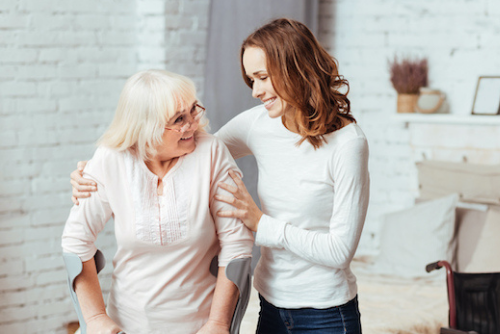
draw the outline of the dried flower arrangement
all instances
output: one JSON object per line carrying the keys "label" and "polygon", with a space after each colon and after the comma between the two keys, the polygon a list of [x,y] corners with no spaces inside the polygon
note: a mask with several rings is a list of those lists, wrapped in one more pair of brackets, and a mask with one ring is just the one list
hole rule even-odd
{"label": "dried flower arrangement", "polygon": [[404,58],[400,62],[396,56],[393,61],[389,62],[390,74],[390,79],[395,90],[400,94],[418,94],[421,87],[426,87],[428,83],[428,63],[426,58],[413,60],[408,58]]}

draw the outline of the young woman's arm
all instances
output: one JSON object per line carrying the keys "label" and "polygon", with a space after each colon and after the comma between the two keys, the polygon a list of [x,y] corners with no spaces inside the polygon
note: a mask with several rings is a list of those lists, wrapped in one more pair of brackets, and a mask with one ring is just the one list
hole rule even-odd
{"label": "young woman's arm", "polygon": [[273,248],[284,248],[298,256],[314,263],[340,269],[348,266],[357,248],[366,216],[369,198],[368,147],[365,139],[359,138],[350,141],[339,151],[332,174],[335,184],[334,208],[330,222],[330,232],[326,233],[303,229],[271,217],[260,212],[245,188],[241,180],[233,174],[237,187],[221,184],[221,187],[232,193],[233,196],[218,196],[219,200],[233,205],[238,210],[227,210],[219,212],[220,216],[240,218],[251,230],[256,231],[256,244],[262,246]]}
{"label": "young woman's arm", "polygon": [[[246,142],[248,132],[255,119],[254,115],[255,113],[254,108],[241,113],[233,118],[216,133],[215,136],[222,140],[230,152],[233,158],[236,159],[252,154]],[[79,205],[79,199],[90,197],[92,192],[96,191],[97,184],[93,181],[89,179],[83,178],[83,171],[88,161],[79,161],[77,164],[77,168],[70,175],[71,179],[70,180],[72,187],[72,200],[75,205]]]}
{"label": "young woman's arm", "polygon": [[247,138],[256,119],[256,114],[258,114],[257,108],[253,108],[240,113],[229,121],[215,133],[215,136],[222,140],[234,159],[238,159],[252,154],[252,152],[248,145]]}

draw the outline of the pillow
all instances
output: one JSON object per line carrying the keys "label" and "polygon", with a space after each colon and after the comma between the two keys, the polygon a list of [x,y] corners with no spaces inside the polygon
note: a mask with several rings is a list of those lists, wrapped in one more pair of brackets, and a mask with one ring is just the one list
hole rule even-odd
{"label": "pillow", "polygon": [[477,210],[457,211],[460,217],[459,221],[457,241],[457,270],[461,272],[473,273],[476,272],[500,272],[500,260],[497,258],[500,253],[500,242],[497,241],[500,234],[500,206],[494,205],[490,205],[487,212],[475,211]]}
{"label": "pillow", "polygon": [[429,278],[442,275],[430,275],[425,270],[425,266],[429,263],[441,260],[446,260],[450,262],[453,260],[454,246],[453,238],[455,222],[455,208],[458,201],[458,195],[454,194],[445,197],[417,204],[410,208],[396,212],[387,214],[383,218],[380,243],[380,254],[376,257],[373,267],[373,271],[384,274],[410,278],[421,277]]}

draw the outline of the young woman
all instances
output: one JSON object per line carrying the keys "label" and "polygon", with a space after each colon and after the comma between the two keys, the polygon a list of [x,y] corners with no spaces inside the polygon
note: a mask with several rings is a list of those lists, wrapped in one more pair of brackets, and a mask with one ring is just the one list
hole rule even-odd
{"label": "young woman", "polygon": [[[261,246],[262,255],[254,273],[254,285],[260,294],[261,308],[257,334],[302,333],[362,333],[358,306],[356,279],[349,267],[359,241],[367,211],[369,196],[368,149],[366,138],[350,113],[350,103],[347,97],[349,83],[339,75],[336,60],[323,49],[306,26],[294,20],[277,19],[259,28],[246,39],[241,48],[241,67],[244,80],[252,90],[252,95],[262,101],[263,105],[243,112],[229,122],[216,134],[227,146],[235,159],[251,154],[255,156],[259,171],[258,191],[262,206],[262,212],[255,204],[240,178],[233,172],[229,172],[237,186],[221,183],[220,187],[229,191],[233,196],[219,195],[215,199],[231,204],[235,209],[218,211],[220,216],[240,218],[248,228],[256,232],[256,244]],[[77,171],[72,173],[73,197],[84,197],[88,187]]]}
{"label": "young woman", "polygon": [[[205,109],[198,104],[193,83],[188,78],[164,71],[150,70],[139,72],[128,79],[122,92],[113,122],[101,139],[99,147],[85,169],[85,176],[97,184],[97,193],[72,208],[62,236],[62,244],[64,252],[78,255],[83,263],[83,269],[75,281],[75,290],[87,328],[87,333],[116,333],[122,330],[128,333],[197,333],[201,334],[228,333],[237,300],[237,287],[225,277],[225,267],[232,259],[251,256],[253,237],[239,219],[217,217],[216,212],[229,205],[214,200],[218,181],[231,181],[227,171],[237,168],[226,147],[216,138],[204,132],[199,123]],[[113,278],[106,310],[97,277],[94,256],[97,250],[94,244],[97,236],[111,216],[114,216],[117,251],[113,259]],[[212,260],[217,254],[219,262],[218,279],[209,272]]]}

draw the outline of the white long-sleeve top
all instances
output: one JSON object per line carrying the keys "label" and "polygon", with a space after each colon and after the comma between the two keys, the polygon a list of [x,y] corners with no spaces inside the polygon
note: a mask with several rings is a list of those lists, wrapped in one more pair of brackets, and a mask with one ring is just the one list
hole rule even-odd
{"label": "white long-sleeve top", "polygon": [[117,251],[113,259],[113,278],[107,305],[108,314],[126,333],[195,333],[208,319],[216,278],[209,273],[209,266],[214,256],[219,255],[219,266],[225,266],[233,258],[251,256],[253,237],[250,231],[237,219],[217,217],[216,212],[222,209],[230,209],[229,205],[214,200],[215,193],[220,191],[216,183],[223,182],[234,184],[228,174],[229,169],[238,170],[234,161],[226,147],[216,138],[208,134],[202,133],[196,135],[197,146],[193,153],[180,157],[176,164],[163,178],[163,195],[157,195],[158,177],[150,171],[142,160],[138,159],[129,151],[120,152],[104,147],[99,147],[84,170],[84,177],[97,181],[98,191],[88,198],[80,198],[80,205],[72,208],[63,233],[62,244],[64,251],[78,254],[82,261],[90,260],[96,252],[95,240],[109,218],[114,215]]}
{"label": "white long-sleeve top", "polygon": [[235,159],[251,154],[255,156],[258,167],[258,193],[263,213],[256,236],[256,244],[261,246],[261,256],[254,273],[254,286],[264,298],[277,307],[290,308],[300,308],[304,307],[325,308],[341,305],[354,298],[357,292],[356,279],[349,267],[359,241],[367,211],[369,196],[368,149],[366,138],[357,124],[353,123],[325,136],[326,142],[317,150],[306,140],[298,147],[301,136],[286,129],[280,118],[271,119],[263,106],[258,106],[240,114],[225,125],[216,135],[224,141]]}

